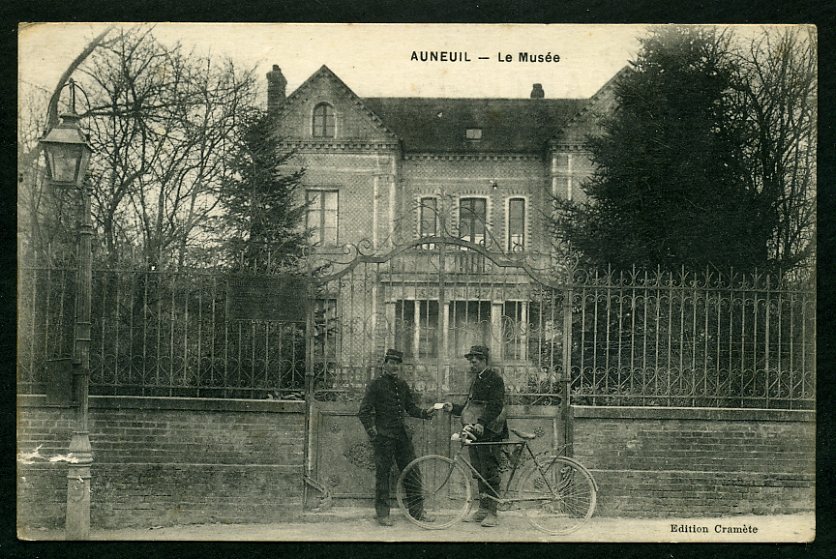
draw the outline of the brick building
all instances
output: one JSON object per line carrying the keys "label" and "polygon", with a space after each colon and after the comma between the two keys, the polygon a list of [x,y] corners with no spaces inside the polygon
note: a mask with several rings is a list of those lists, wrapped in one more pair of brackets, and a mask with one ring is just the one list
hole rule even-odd
{"label": "brick building", "polygon": [[[346,244],[376,255],[397,253],[397,248],[412,245],[411,257],[388,263],[388,275],[354,280],[352,289],[363,292],[353,310],[347,308],[345,285],[332,289],[322,300],[324,314],[342,321],[342,334],[334,337],[325,353],[347,362],[333,365],[342,372],[367,370],[370,359],[386,345],[396,345],[421,364],[415,381],[431,380],[435,368],[444,391],[451,389],[449,372],[470,344],[482,343],[491,347],[497,363],[517,367],[523,376],[530,374],[529,341],[525,326],[534,323],[527,293],[531,282],[521,268],[504,268],[472,249],[478,246],[493,255],[536,261],[548,255],[550,248],[544,218],[553,196],[577,199],[583,195],[579,183],[593,171],[584,138],[595,129],[596,118],[612,106],[611,81],[590,99],[549,99],[540,84],[533,84],[529,98],[506,99],[488,98],[361,98],[325,65],[287,96],[286,81],[277,65],[268,75],[268,109],[278,117],[278,131],[286,147],[296,152],[291,165],[305,167],[304,185],[308,202],[307,223],[319,256],[344,254]],[[438,244],[419,240],[428,237],[463,240],[465,245],[448,247],[448,255],[437,257]]]}

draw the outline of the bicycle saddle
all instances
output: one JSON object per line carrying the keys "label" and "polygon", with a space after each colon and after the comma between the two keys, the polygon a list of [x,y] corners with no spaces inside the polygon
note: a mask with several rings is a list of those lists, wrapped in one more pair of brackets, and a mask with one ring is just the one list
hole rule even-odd
{"label": "bicycle saddle", "polygon": [[513,434],[522,439],[529,440],[536,438],[536,434],[526,432],[513,428],[508,428]]}

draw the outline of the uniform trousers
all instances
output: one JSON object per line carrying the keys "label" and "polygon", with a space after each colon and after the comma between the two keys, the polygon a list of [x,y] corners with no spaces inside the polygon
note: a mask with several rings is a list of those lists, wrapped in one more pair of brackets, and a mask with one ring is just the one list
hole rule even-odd
{"label": "uniform trousers", "polygon": [[[497,498],[500,494],[501,486],[501,475],[499,470],[502,445],[473,445],[468,448],[471,463],[481,476],[485,478],[485,482],[474,474],[473,478],[476,478],[480,497],[479,508],[495,513],[497,509],[497,502],[483,496],[490,495]],[[483,436],[477,442],[494,442],[503,440],[501,436]]]}
{"label": "uniform trousers", "polygon": [[[388,517],[390,506],[390,473],[393,461],[397,464],[398,470],[403,470],[415,457],[412,441],[405,432],[398,438],[379,435],[373,441],[376,473],[375,480],[375,510],[378,518]],[[404,481],[408,506],[411,515],[417,518],[423,513],[423,501],[420,474],[416,467]]]}

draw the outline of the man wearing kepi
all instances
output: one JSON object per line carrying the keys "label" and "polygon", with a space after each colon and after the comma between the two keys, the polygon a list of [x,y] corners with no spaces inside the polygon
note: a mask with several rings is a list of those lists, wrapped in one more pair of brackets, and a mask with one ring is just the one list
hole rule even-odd
{"label": "man wearing kepi", "polygon": [[[412,393],[407,383],[399,377],[403,353],[390,348],[385,354],[382,375],[371,381],[361,404],[358,415],[374,447],[375,465],[375,506],[377,522],[383,526],[392,526],[389,516],[390,504],[389,476],[393,460],[402,471],[416,457],[411,438],[405,427],[404,420],[406,415],[422,419],[432,419],[435,409],[422,409],[416,406]],[[410,488],[411,495],[407,495],[411,516],[426,521],[433,521],[423,510],[423,501],[421,495],[421,481],[416,469],[415,474],[416,479],[406,480],[405,487]]]}
{"label": "man wearing kepi", "polygon": [[[474,435],[476,442],[494,442],[508,439],[508,430],[506,418],[504,382],[501,375],[494,369],[488,366],[490,351],[486,346],[474,345],[465,356],[470,364],[470,371],[474,375],[465,404],[444,403],[444,410],[460,416],[464,429]],[[479,508],[468,517],[467,521],[480,522],[482,527],[492,527],[497,525],[497,502],[485,495],[500,495],[501,478],[499,468],[502,445],[472,445],[469,449],[471,463],[487,482],[477,478],[480,497]]]}

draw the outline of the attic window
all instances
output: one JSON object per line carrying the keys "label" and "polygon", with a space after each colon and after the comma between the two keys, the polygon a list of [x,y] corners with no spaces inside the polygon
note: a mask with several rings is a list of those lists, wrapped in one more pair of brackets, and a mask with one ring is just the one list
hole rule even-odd
{"label": "attic window", "polygon": [[332,106],[326,103],[320,103],[314,108],[312,116],[312,132],[313,136],[318,137],[333,138],[335,135],[335,121],[334,110]]}
{"label": "attic window", "polygon": [[466,128],[466,138],[469,140],[480,140],[482,137],[482,128]]}

